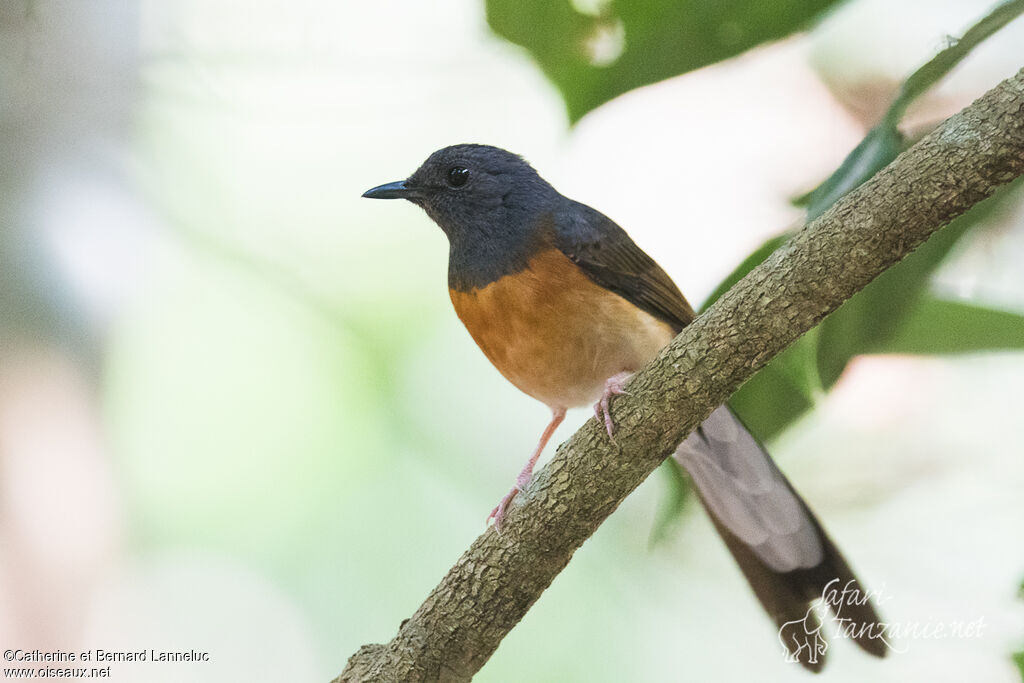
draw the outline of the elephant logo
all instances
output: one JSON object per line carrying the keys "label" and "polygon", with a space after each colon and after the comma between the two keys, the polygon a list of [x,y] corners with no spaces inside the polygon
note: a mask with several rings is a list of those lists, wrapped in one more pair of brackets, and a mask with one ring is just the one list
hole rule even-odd
{"label": "elephant logo", "polygon": [[819,656],[824,656],[829,645],[821,632],[822,626],[814,613],[814,607],[811,606],[803,618],[786,622],[779,628],[779,639],[785,651],[785,661],[790,662],[800,662],[802,653],[809,664],[817,664]]}

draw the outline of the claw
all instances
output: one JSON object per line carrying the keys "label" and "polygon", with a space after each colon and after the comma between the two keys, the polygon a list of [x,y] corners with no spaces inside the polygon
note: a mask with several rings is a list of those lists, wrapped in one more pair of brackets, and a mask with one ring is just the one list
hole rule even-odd
{"label": "claw", "polygon": [[621,372],[611,377],[607,380],[601,397],[594,406],[595,415],[598,421],[604,424],[610,439],[614,442],[614,425],[610,410],[610,400],[613,395],[630,394],[624,390],[624,386],[633,373],[625,372]]}
{"label": "claw", "polygon": [[505,513],[507,513],[512,505],[512,501],[521,491],[525,489],[530,477],[527,473],[524,479],[521,472],[515,481],[515,485],[509,493],[505,494],[505,498],[491,511],[483,525],[489,524],[491,519],[495,519],[495,530],[502,533],[502,524],[505,520]]}
{"label": "claw", "polygon": [[490,523],[492,519],[497,532],[501,534],[504,518],[512,501],[515,497],[522,489],[518,485],[505,495],[499,503],[490,513],[485,521],[485,525]]}
{"label": "claw", "polygon": [[524,490],[529,483],[532,477],[530,472],[523,471],[517,477],[515,486],[500,502],[491,512],[485,522],[486,525],[493,519],[496,530],[500,533],[504,517],[507,511],[516,495]]}

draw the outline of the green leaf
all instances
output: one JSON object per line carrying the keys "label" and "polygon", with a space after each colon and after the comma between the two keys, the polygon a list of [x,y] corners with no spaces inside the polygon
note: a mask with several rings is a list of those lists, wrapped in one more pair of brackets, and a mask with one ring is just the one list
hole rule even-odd
{"label": "green leaf", "polygon": [[[834,384],[853,355],[872,352],[951,353],[1000,348],[1024,348],[1024,316],[936,298],[925,291],[932,274],[963,234],[972,226],[988,219],[1003,200],[995,198],[983,203],[942,230],[901,263],[889,270],[768,364],[734,394],[729,403],[756,438],[765,443],[815,406],[815,399]],[[823,184],[797,202],[808,203],[808,220],[816,219],[845,194],[860,185],[898,156],[904,142],[896,126],[907,105],[957,63],[973,46],[1024,9],[1024,0],[1015,0],[1000,7],[966,33],[964,39],[941,53],[909,78],[881,123],[875,127]],[[653,546],[665,535],[682,509],[690,486],[680,468],[673,460],[662,468],[670,474],[673,493],[661,511],[650,538]],[[737,266],[718,286],[701,306],[703,311],[792,236],[787,232],[769,239]],[[1012,656],[1024,675],[1024,651]],[[998,194],[1003,198],[1014,195],[1012,186]]]}
{"label": "green leaf", "polygon": [[669,493],[663,500],[652,528],[649,540],[649,548],[655,547],[670,535],[673,525],[679,518],[692,492],[688,476],[683,469],[673,458],[669,457],[662,464],[659,469],[663,474],[669,488]]}
{"label": "green leaf", "polygon": [[1018,182],[1000,191],[996,196],[978,205],[937,233],[903,261],[885,272],[823,321],[818,328],[818,372],[823,388],[828,389],[836,382],[850,360],[856,355],[890,351],[888,344],[902,324],[924,297],[932,274],[968,229],[991,218],[1022,183]]}
{"label": "green leaf", "polygon": [[[835,383],[853,356],[870,353],[953,353],[996,348],[1020,348],[1015,327],[1017,315],[964,304],[940,308],[926,291],[933,273],[964,234],[975,225],[993,220],[1024,188],[1024,182],[1018,180],[943,229],[901,263],[887,271],[750,379],[729,402],[757,438],[767,442],[813,407],[818,397]],[[790,233],[783,233],[766,241],[727,276],[702,305],[702,311],[785,242]],[[950,318],[957,312],[975,315],[958,323]]]}
{"label": "green leaf", "polygon": [[596,107],[631,89],[666,79],[739,54],[759,44],[782,38],[809,25],[840,0],[731,0],[727,2],[709,2],[705,0],[612,0],[592,13],[579,12],[568,0],[486,0],[487,19],[492,29],[502,37],[527,49],[563,96],[570,121],[574,123]]}
{"label": "green leaf", "polygon": [[729,404],[756,438],[762,442],[767,442],[790,426],[794,421],[813,408],[820,392],[813,362],[817,346],[816,336],[812,333],[802,337],[775,358],[737,391],[729,400]]}
{"label": "green leaf", "polygon": [[940,80],[971,52],[977,45],[1024,12],[1024,0],[1010,0],[998,6],[966,32],[961,39],[953,42],[907,78],[881,120],[846,158],[839,168],[825,181],[811,193],[808,199],[808,220],[813,220],[825,212],[841,197],[867,180],[898,156],[905,142],[897,126],[910,103]]}
{"label": "green leaf", "polygon": [[886,120],[871,130],[867,135],[846,158],[837,170],[811,193],[808,199],[807,221],[813,220],[821,215],[844,195],[860,185],[890,163],[903,150],[903,137],[896,128],[895,123]]}
{"label": "green leaf", "polygon": [[[942,301],[926,291],[932,275],[957,242],[970,228],[993,219],[1024,190],[1024,183],[1018,181],[946,227],[899,264],[885,273],[763,368],[730,399],[730,404],[756,437],[768,442],[814,406],[818,397],[834,384],[850,359],[856,355],[870,353],[958,353],[995,349],[1024,349],[1024,316],[1010,312],[994,310],[969,303]],[[704,304],[705,308],[783,243],[788,235],[782,234],[767,241],[729,275]]]}
{"label": "green leaf", "polygon": [[[885,343],[923,294],[931,274],[970,225],[982,219],[992,209],[993,203],[987,201],[936,235],[903,262],[886,272],[825,320],[820,327],[818,371],[823,387],[829,388],[836,382],[850,359],[855,355],[885,350]],[[942,51],[907,78],[882,120],[848,156],[838,170],[811,194],[807,217],[812,220],[822,214],[841,197],[867,180],[897,156],[903,143],[897,124],[911,102],[942,78],[982,41],[1024,11],[1024,0],[1011,0],[999,6],[967,31],[962,38]]]}
{"label": "green leaf", "polygon": [[1024,314],[983,307],[969,302],[945,300],[929,294],[923,297],[908,315],[901,322],[895,333],[883,346],[886,353],[925,354],[954,354],[993,350],[1013,350],[1024,349]]}
{"label": "green leaf", "polygon": [[914,99],[929,89],[953,69],[978,45],[1024,12],[1024,0],[1008,0],[994,8],[991,12],[965,32],[959,40],[955,40],[907,78],[886,114],[885,119],[894,125],[898,122]]}

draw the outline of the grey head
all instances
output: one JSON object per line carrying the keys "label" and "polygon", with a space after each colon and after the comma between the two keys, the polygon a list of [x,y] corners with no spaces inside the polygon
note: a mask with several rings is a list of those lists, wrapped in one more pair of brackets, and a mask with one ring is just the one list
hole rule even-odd
{"label": "grey head", "polygon": [[423,208],[430,218],[442,228],[450,241],[449,284],[458,288],[482,286],[502,275],[523,268],[536,247],[535,238],[546,222],[566,200],[520,156],[496,147],[476,144],[458,144],[435,151],[408,179],[375,187],[365,192],[362,197],[381,199],[406,199]]}

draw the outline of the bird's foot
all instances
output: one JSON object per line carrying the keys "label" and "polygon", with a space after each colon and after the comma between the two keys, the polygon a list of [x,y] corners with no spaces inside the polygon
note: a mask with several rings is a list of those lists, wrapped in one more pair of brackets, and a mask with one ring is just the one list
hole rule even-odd
{"label": "bird's foot", "polygon": [[610,400],[613,395],[628,394],[624,389],[626,383],[633,373],[627,372],[621,372],[611,377],[607,380],[601,397],[594,407],[595,415],[599,423],[603,423],[610,438],[614,443],[614,425],[610,411]]}
{"label": "bird's foot", "polygon": [[499,503],[490,513],[485,523],[489,523],[493,518],[495,529],[500,533],[502,528],[504,517],[513,500],[517,494],[524,490],[531,478],[528,473],[520,473],[516,481],[516,486],[511,489],[509,493],[505,495]]}

